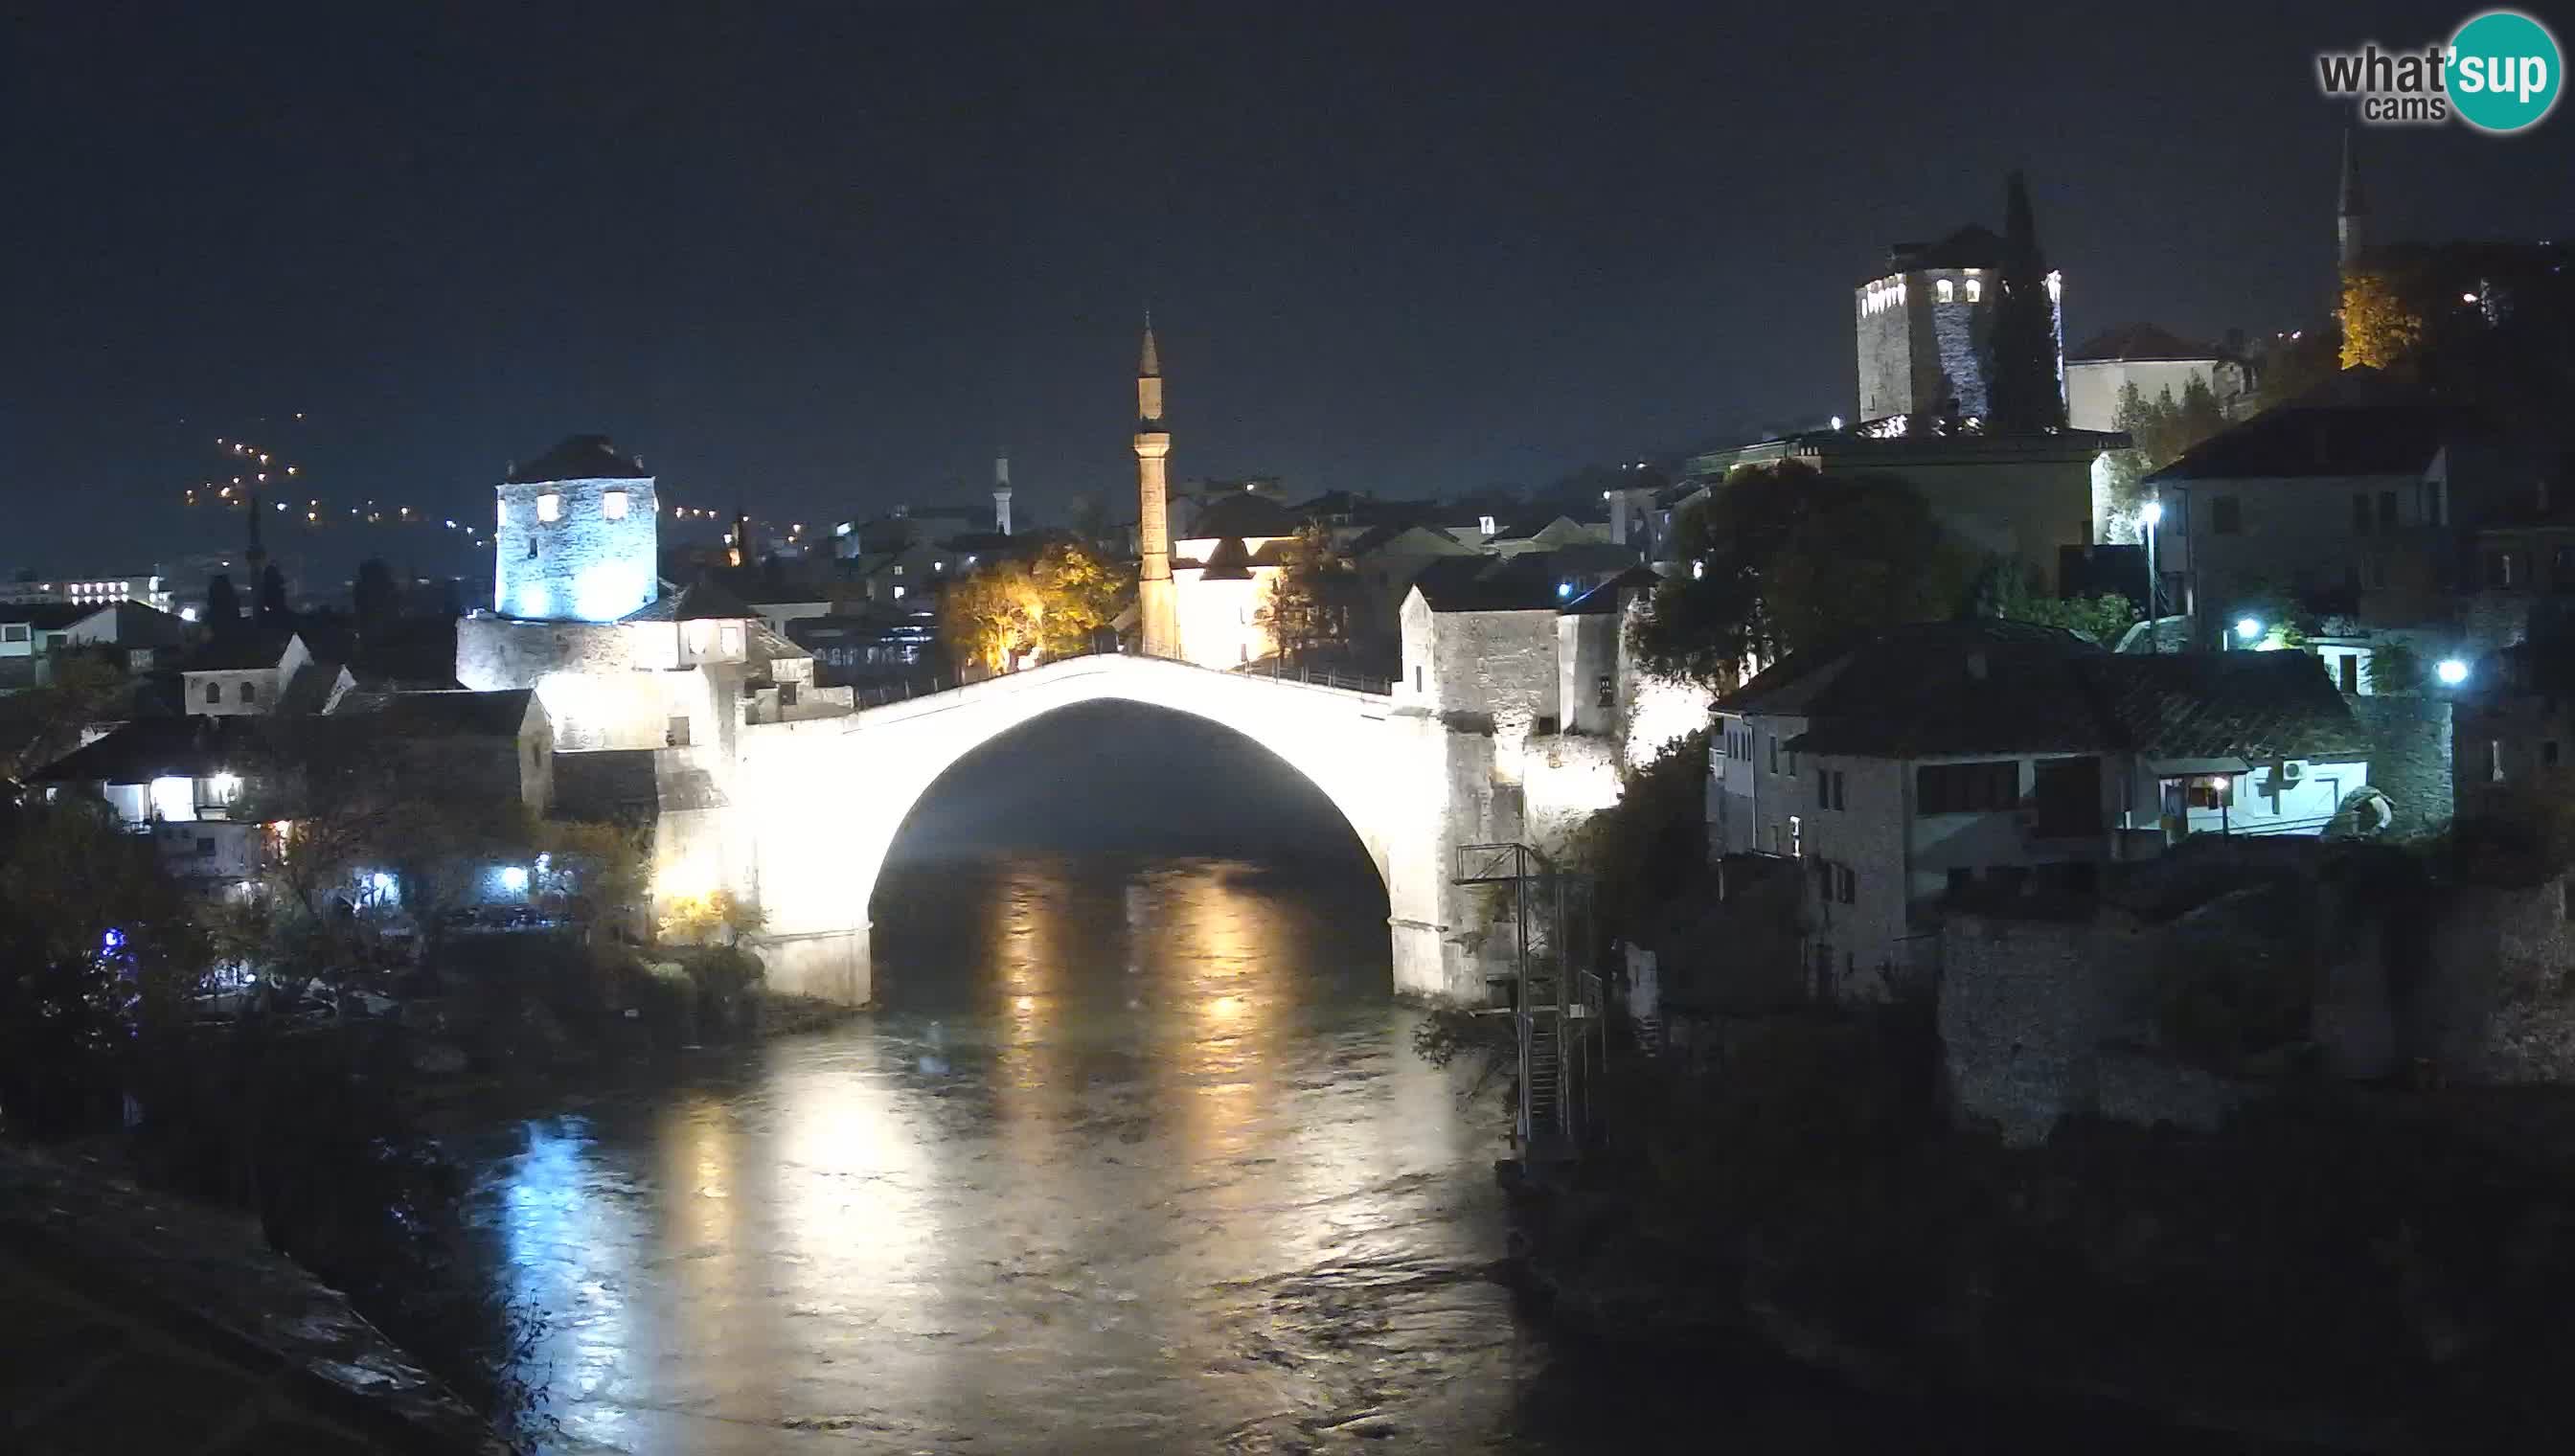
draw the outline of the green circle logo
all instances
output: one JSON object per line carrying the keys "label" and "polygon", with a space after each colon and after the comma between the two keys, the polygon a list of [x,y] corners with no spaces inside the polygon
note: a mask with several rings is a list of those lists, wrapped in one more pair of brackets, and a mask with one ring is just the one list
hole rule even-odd
{"label": "green circle logo", "polygon": [[2561,52],[2553,35],[2535,19],[2515,11],[2491,11],[2476,16],[2461,27],[2452,40],[2444,81],[2452,104],[2462,120],[2482,130],[2498,133],[2516,132],[2537,123],[2551,110],[2562,86]]}

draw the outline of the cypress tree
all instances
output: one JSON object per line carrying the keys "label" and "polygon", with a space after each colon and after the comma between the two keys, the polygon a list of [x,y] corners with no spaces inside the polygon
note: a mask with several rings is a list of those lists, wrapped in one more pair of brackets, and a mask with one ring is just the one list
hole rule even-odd
{"label": "cypress tree", "polygon": [[2015,170],[2008,178],[2004,256],[1989,348],[1990,425],[2001,433],[2034,433],[2064,426],[2066,416],[2058,378],[2054,313],[2046,282],[2048,271],[2039,245],[2023,176]]}

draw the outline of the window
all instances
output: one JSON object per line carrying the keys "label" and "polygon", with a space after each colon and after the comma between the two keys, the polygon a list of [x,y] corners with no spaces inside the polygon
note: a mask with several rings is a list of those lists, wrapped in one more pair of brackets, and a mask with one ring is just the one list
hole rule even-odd
{"label": "window", "polygon": [[1971,868],[1963,867],[1949,867],[1945,874],[1945,887],[1947,895],[1953,899],[1963,896],[1973,887],[1973,872]]}
{"label": "window", "polygon": [[1614,709],[1616,702],[1616,696],[1614,676],[1610,674],[1600,674],[1596,681],[1596,706],[1602,710]]}
{"label": "window", "polygon": [[908,589],[904,585],[898,584],[892,587],[892,596],[894,600],[901,600],[905,598]]}
{"label": "window", "polygon": [[219,704],[223,701],[222,686],[220,682],[210,681],[205,685],[205,692],[204,699],[207,704]]}
{"label": "window", "polygon": [[1779,770],[1779,744],[1775,732],[1769,740],[1768,765],[1768,770],[1775,775]]}
{"label": "window", "polygon": [[2557,546],[2551,551],[2551,588],[2560,592],[2575,590],[2575,547]]}
{"label": "window", "polygon": [[1965,283],[1965,296],[1968,303],[1973,304],[1981,301],[1982,287],[1980,279],[1970,278]]}
{"label": "window", "polygon": [[1789,841],[1789,854],[1791,858],[1802,858],[1802,818],[1798,815],[1788,815],[1787,822]]}
{"label": "window", "polygon": [[17,643],[27,643],[30,639],[30,624],[8,624],[0,626],[0,642]]}
{"label": "window", "polygon": [[1819,808],[1830,808],[1829,772],[1820,767],[1816,770],[1815,805]]}
{"label": "window", "polygon": [[560,520],[562,499],[558,493],[547,493],[537,496],[537,518],[540,522],[549,523]]}
{"label": "window", "polygon": [[1843,904],[1850,904],[1854,902],[1855,894],[1855,874],[1851,867],[1845,864],[1835,864],[1834,871],[1838,901]]}
{"label": "window", "polygon": [[2365,535],[2371,532],[2374,520],[2369,497],[2366,493],[2354,493],[2352,497],[2353,515],[2353,528],[2356,533]]}
{"label": "window", "polygon": [[2045,760],[2036,764],[2033,772],[2034,832],[2045,837],[2079,837],[2097,834],[2102,828],[2102,795],[2100,759],[2090,757]]}
{"label": "window", "polygon": [[1412,673],[1414,692],[1419,693],[1424,691],[1424,670],[1419,666],[1414,666]]}
{"label": "window", "polygon": [[2215,496],[2210,499],[2210,532],[2216,535],[2241,535],[2241,520],[2240,499],[2234,496]]}
{"label": "window", "polygon": [[2508,551],[2498,551],[2487,554],[2486,569],[2487,587],[2495,589],[2508,589],[2518,585],[2518,574],[2515,553]]}
{"label": "window", "polygon": [[626,519],[629,508],[629,494],[622,490],[610,490],[603,493],[602,500],[602,512],[604,519],[615,521]]}
{"label": "window", "polygon": [[1937,302],[1944,304],[1954,302],[1954,286],[1951,280],[1942,279],[1937,281],[1936,288]]}
{"label": "window", "polygon": [[2197,775],[2186,781],[2185,801],[2189,808],[2209,810],[2223,809],[2231,804],[2234,777],[2228,774]]}
{"label": "window", "polygon": [[2540,760],[2543,766],[2557,766],[2560,762],[2560,745],[2558,740],[2551,739],[2543,741],[2541,745]]}
{"label": "window", "polygon": [[257,702],[257,686],[247,681],[239,685],[238,697],[241,704],[248,706]]}
{"label": "window", "polygon": [[2486,777],[2488,781],[2497,783],[2504,782],[2505,776],[2500,740],[2488,739],[2484,750]]}
{"label": "window", "polygon": [[1916,812],[1918,816],[1960,812],[1987,812],[2014,809],[2019,801],[2018,766],[2016,759],[1987,762],[1922,765],[1916,769]]}
{"label": "window", "polygon": [[2378,498],[2378,525],[2383,529],[2393,530],[2398,526],[2398,497],[2396,491],[2380,491]]}
{"label": "window", "polygon": [[1846,808],[1844,792],[1844,773],[1840,770],[1833,770],[1830,776],[1830,793],[1831,807],[1837,810]]}

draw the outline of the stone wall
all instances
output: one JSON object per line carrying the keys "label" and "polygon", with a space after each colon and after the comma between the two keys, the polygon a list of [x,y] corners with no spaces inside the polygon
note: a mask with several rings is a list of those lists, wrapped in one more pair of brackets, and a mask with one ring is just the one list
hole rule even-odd
{"label": "stone wall", "polygon": [[[641,477],[502,485],[495,538],[495,612],[517,618],[610,623],[654,601],[658,593],[658,506],[652,479]],[[540,520],[540,502],[553,497],[557,520]],[[613,497],[622,499],[622,514],[612,519],[607,512]]]}
{"label": "stone wall", "polygon": [[2371,696],[2344,700],[2370,737],[2369,782],[2391,798],[2396,816],[2389,832],[2399,837],[2436,832],[2447,825],[2453,814],[2452,703],[2445,698]]}
{"label": "stone wall", "polygon": [[2575,930],[2567,915],[2575,884],[2564,875],[2530,887],[2457,886],[2448,895],[2431,934],[2432,973],[2421,984],[2414,1001],[2417,1043],[2446,1080],[2479,1083],[2564,1082],[2575,1079]]}
{"label": "stone wall", "polygon": [[2151,964],[2138,923],[2112,914],[2077,922],[2030,921],[1951,911],[1943,927],[1937,1019],[1946,1089],[1954,1113],[1969,1123],[1994,1125],[2008,1146],[2040,1144],[2064,1116],[2101,1109],[2099,1047],[2134,1030],[2151,1005]]}

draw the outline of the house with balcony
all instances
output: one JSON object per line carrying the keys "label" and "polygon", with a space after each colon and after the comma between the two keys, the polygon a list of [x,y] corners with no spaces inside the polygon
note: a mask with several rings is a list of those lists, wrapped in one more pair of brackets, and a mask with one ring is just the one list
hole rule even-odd
{"label": "house with balcony", "polygon": [[269,743],[255,718],[201,717],[139,719],[50,763],[37,777],[55,790],[100,798],[131,831],[150,835],[165,865],[182,879],[195,882],[238,881],[257,871],[263,846],[261,825],[235,816],[250,783],[269,761]]}
{"label": "house with balcony", "polygon": [[1937,971],[1937,931],[1947,902],[1966,897],[2089,894],[2104,863],[2153,856],[2189,833],[2318,835],[2368,776],[2368,738],[2317,659],[2292,652],[2123,657],[2055,629],[1979,619],[1909,626],[1785,659],[1718,703],[1710,762],[1711,845],[1718,853],[1793,860],[1805,882],[1805,939],[1813,991],[1826,999],[1891,999],[1923,994]]}

